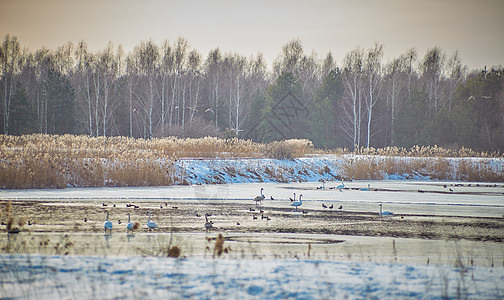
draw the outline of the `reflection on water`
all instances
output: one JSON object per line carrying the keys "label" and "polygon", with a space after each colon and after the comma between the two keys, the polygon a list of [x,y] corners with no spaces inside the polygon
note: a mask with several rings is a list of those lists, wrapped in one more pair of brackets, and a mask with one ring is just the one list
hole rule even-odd
{"label": "reflection on water", "polygon": [[112,238],[112,234],[111,233],[107,233],[105,234],[104,235],[104,239],[106,248],[110,248],[110,239]]}
{"label": "reflection on water", "polygon": [[128,233],[126,236],[128,243],[130,243],[134,241],[135,235],[132,233]]}
{"label": "reflection on water", "polygon": [[[269,259],[273,258],[345,261],[420,264],[430,264],[453,265],[461,260],[464,265],[503,266],[502,243],[495,243],[472,241],[454,241],[405,238],[345,236],[341,235],[280,233],[271,234],[265,233],[236,233],[234,234],[225,234],[225,247],[232,249],[225,257],[232,258],[254,258]],[[170,244],[180,247],[182,257],[203,257],[212,251],[217,233],[208,235],[193,233],[176,233],[172,236],[166,233],[135,233],[134,235],[122,233],[103,234],[75,234],[65,235],[60,233],[44,234],[33,233],[15,235],[0,235],[0,246],[5,253],[37,253],[51,255],[64,253],[69,249],[69,254],[106,256],[113,255],[128,256],[133,255],[164,256]],[[63,246],[62,240],[71,241],[71,246],[63,252],[54,249]]]}

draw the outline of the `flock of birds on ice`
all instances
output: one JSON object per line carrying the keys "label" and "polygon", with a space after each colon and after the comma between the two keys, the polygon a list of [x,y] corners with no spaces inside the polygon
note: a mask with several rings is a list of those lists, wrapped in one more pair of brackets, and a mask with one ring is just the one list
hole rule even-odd
{"label": "flock of birds on ice", "polygon": [[[128,213],[128,221],[126,225],[126,230],[128,234],[131,233],[140,228],[140,224],[138,222],[132,223],[130,213]],[[293,198],[288,197],[291,202],[290,205],[294,208],[297,213],[299,207],[303,205],[302,199],[303,195],[301,193],[298,199],[296,199],[296,193],[294,193]],[[109,212],[107,211],[107,216],[103,226],[104,226],[105,233],[112,233],[113,225],[109,218]],[[150,211],[148,211],[149,218],[146,224],[149,231],[154,230],[158,228],[157,224],[151,220],[152,216]],[[265,201],[264,188],[260,188],[260,195],[256,196],[253,200],[257,205],[262,204],[263,199]],[[211,214],[205,213],[205,224],[204,226],[207,232],[213,228],[213,221],[209,220],[208,218]],[[394,215],[393,212],[382,210],[382,204],[379,204],[379,217],[390,217]],[[331,187],[328,189],[334,189],[341,190],[345,188],[344,182],[342,180],[341,184],[335,187]],[[329,207],[322,202],[322,207],[325,209],[333,209],[334,207],[332,203]],[[371,191],[370,184],[368,184],[367,188],[361,188],[360,191]],[[268,216],[261,215],[262,220],[263,219],[271,220]],[[130,204],[126,204],[127,207],[131,207],[138,208],[138,206]],[[322,186],[316,188],[318,189],[325,189],[324,182],[322,182]],[[342,204],[337,208],[341,211],[343,208]],[[303,210],[302,213],[305,214],[309,212]],[[249,211],[256,211],[252,207]],[[274,200],[273,195],[269,199]],[[104,202],[102,206],[108,206]],[[257,219],[257,216],[253,216],[254,219]],[[240,225],[239,221],[236,225]],[[118,224],[121,224],[120,219]],[[87,219],[84,220],[86,223]],[[201,216],[197,214],[196,216]]]}

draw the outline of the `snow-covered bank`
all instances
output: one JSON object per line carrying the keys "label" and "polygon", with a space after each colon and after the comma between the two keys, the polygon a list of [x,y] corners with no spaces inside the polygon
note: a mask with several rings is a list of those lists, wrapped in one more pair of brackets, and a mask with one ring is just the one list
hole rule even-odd
{"label": "snow-covered bank", "polygon": [[105,257],[1,255],[0,260],[0,295],[7,298],[43,299],[56,298],[94,299],[185,298],[210,299],[265,299],[365,299],[402,299],[406,298],[429,299],[465,298],[496,299],[503,296],[504,268],[497,268],[461,266],[440,268],[436,266],[368,263],[346,263],[322,261],[294,260],[173,259],[149,257]]}
{"label": "snow-covered bank", "polygon": [[405,180],[427,180],[436,179],[466,181],[489,181],[504,181],[504,159],[500,158],[439,158],[417,157],[399,157],[356,155],[321,155],[299,158],[292,160],[266,159],[181,159],[175,162],[175,184],[208,184],[268,182],[307,182],[328,181],[346,179],[357,179],[378,180],[382,179]]}
{"label": "snow-covered bank", "polygon": [[332,180],[341,179],[341,165],[344,161],[338,156],[322,156],[309,158],[308,157],[291,160],[269,159],[264,158],[260,159],[182,159],[176,162],[177,173],[177,177],[182,179],[183,183],[194,184],[208,184],[268,182],[315,182],[319,180]]}

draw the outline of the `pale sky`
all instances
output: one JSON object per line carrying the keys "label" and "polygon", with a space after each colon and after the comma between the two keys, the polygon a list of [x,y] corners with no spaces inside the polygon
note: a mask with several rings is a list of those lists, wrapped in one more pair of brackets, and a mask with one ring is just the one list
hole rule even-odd
{"label": "pale sky", "polygon": [[219,48],[224,52],[236,52],[247,57],[261,52],[269,65],[281,52],[281,48],[290,41],[299,38],[307,55],[314,51],[322,58],[330,51],[340,66],[346,53],[358,47],[366,49],[372,47],[376,42],[384,45],[385,62],[402,54],[411,48],[416,48],[421,59],[428,48],[438,46],[449,55],[458,50],[463,63],[471,69],[504,65],[504,0],[312,0],[308,1],[294,0],[178,0],[0,0],[0,34],[2,41],[6,34],[17,36],[22,46],[34,51],[43,47],[54,49],[70,41],[76,43],[84,39],[92,51],[102,50],[110,42],[117,46],[121,44],[128,53],[141,42],[150,39],[159,45],[166,39],[173,43],[179,36],[187,39],[190,45],[205,57],[211,49]]}

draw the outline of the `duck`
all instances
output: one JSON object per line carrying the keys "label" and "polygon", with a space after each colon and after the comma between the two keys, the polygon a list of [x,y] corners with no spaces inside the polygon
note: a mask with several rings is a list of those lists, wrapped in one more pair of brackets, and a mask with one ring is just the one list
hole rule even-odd
{"label": "duck", "polygon": [[206,213],[205,217],[206,221],[205,226],[206,232],[209,232],[212,227],[213,227],[213,223],[212,221],[208,221],[208,217]]}
{"label": "duck", "polygon": [[370,183],[369,185],[368,183],[367,188],[361,188],[360,191],[370,191]]}

